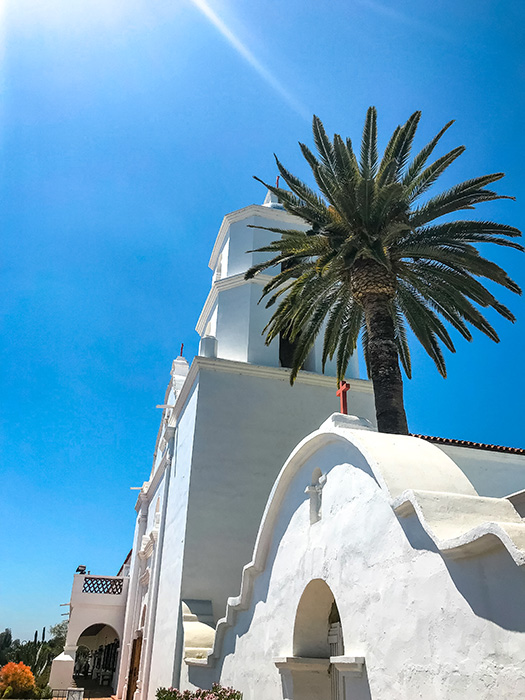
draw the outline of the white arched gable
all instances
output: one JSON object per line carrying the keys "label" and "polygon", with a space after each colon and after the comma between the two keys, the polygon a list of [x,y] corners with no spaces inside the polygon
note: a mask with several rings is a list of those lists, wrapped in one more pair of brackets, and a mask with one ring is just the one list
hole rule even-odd
{"label": "white arched gable", "polygon": [[305,438],[290,455],[275,482],[264,512],[255,545],[252,561],[243,569],[240,593],[237,597],[229,598],[225,616],[218,623],[213,647],[207,659],[186,659],[187,665],[212,665],[221,653],[221,643],[227,629],[234,624],[236,612],[248,609],[251,601],[254,579],[264,570],[275,527],[289,488],[294,478],[307,461],[335,445],[343,447],[346,453],[345,462],[352,467],[367,472],[387,496],[394,511],[402,517],[415,513],[425,530],[443,554],[455,557],[468,556],[493,547],[496,542],[504,545],[518,565],[525,563],[525,525],[508,499],[481,498],[468,479],[454,461],[438,448],[428,442],[415,437],[378,433],[371,429],[367,422],[356,417],[334,414],[316,431]]}

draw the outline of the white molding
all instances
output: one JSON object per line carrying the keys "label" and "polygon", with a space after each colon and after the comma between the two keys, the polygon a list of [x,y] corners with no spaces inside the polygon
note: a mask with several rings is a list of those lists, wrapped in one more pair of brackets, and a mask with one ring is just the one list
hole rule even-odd
{"label": "white molding", "polygon": [[214,306],[217,301],[219,292],[238,287],[247,284],[254,284],[263,286],[272,279],[272,276],[260,273],[253,278],[248,280],[245,279],[244,272],[217,280],[213,283],[196,325],[195,330],[202,336]]}
{"label": "white molding", "polygon": [[[206,667],[208,666],[208,658],[198,658],[186,657],[188,658],[184,658],[184,662],[187,666]],[[205,651],[209,654],[209,649]]]}
{"label": "white molding", "polygon": [[153,552],[154,548],[155,540],[149,535],[144,535],[142,538],[141,547],[138,553],[139,559],[146,560],[150,558]]}
{"label": "white molding", "polygon": [[[253,376],[271,379],[278,379],[284,382],[289,382],[289,368],[272,367],[216,358],[206,358],[199,356],[195,356],[183,386],[178,396],[169,421],[169,426],[175,426],[191,394],[200,370],[204,370]],[[297,385],[303,384],[313,386],[335,386],[336,379],[332,376],[316,374],[312,372],[300,371],[296,380]],[[351,379],[351,391],[369,394],[373,393],[373,388],[371,380]]]}
{"label": "white molding", "polygon": [[[160,481],[164,473],[171,465],[172,457],[168,446],[162,457],[161,461],[151,478],[145,485],[145,490],[148,497],[148,501],[149,503],[152,497],[147,494],[155,494],[157,490]],[[173,426],[174,430],[175,426]]]}
{"label": "white molding", "polygon": [[331,659],[325,658],[293,657],[281,657],[274,659],[275,666],[280,670],[292,671],[293,672],[328,673]]}
{"label": "white molding", "polygon": [[[290,371],[289,368],[265,366],[217,358],[205,358],[198,355],[193,361],[198,363],[199,368],[214,371],[248,375],[271,379],[278,379],[282,381],[289,382]],[[335,393],[336,383],[336,377],[328,375],[322,375],[317,373],[305,371],[300,371],[295,384],[301,384],[315,386],[333,386]],[[354,378],[348,380],[351,384],[351,391],[369,393],[373,393],[373,387],[371,381]],[[193,367],[193,363],[190,369],[190,374]]]}
{"label": "white molding", "polygon": [[149,534],[150,535],[143,535],[141,543],[141,547],[138,553],[139,558],[143,560],[149,559],[152,555],[159,536],[160,518],[158,523],[157,521]]}
{"label": "white molding", "polygon": [[365,663],[365,658],[360,656],[330,656],[330,662],[341,674],[358,676],[362,675]]}
{"label": "white molding", "polygon": [[[216,358],[206,358],[199,356],[195,356],[171,413],[168,426],[174,428],[178,423],[179,418],[183,411],[197,381],[198,375],[201,370],[245,375],[277,380],[288,383],[290,370],[288,368],[272,367]],[[296,381],[296,385],[301,385],[325,387],[335,387],[336,377],[304,371],[299,371]],[[151,493],[165,471],[168,461],[163,459],[150,480],[144,484],[143,490],[139,495],[139,500],[147,498],[147,493]],[[373,394],[372,381],[352,378],[350,391],[365,394]]]}
{"label": "white molding", "polygon": [[139,583],[143,586],[145,587],[149,585],[150,577],[151,572],[150,567],[147,567],[143,573],[139,578]]}
{"label": "white molding", "polygon": [[253,216],[260,216],[267,219],[273,219],[277,221],[282,221],[287,219],[291,224],[305,223],[302,219],[291,214],[285,210],[268,207],[261,205],[250,205],[225,215],[218,233],[208,264],[211,269],[215,269],[219,255],[229,228],[231,224]]}
{"label": "white molding", "polygon": [[[151,498],[156,492],[163,475],[165,471],[171,467],[172,460],[172,456],[168,447],[167,446],[158,466],[152,474],[150,480],[143,483],[142,488],[139,494],[135,508],[137,511],[141,504],[149,505]],[[176,429],[176,424],[166,427],[166,432],[169,430],[174,433]],[[147,520],[147,511],[145,517]]]}

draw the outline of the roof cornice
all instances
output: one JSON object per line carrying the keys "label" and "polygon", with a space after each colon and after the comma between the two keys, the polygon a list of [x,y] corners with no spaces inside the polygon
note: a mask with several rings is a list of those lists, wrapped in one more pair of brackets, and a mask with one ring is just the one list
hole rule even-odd
{"label": "roof cornice", "polygon": [[[201,370],[245,375],[279,380],[288,383],[290,370],[287,368],[269,367],[247,363],[216,358],[207,358],[195,355],[187,376],[173,408],[168,422],[167,429],[176,427],[180,417],[194,389]],[[302,385],[333,387],[335,383],[335,377],[301,370],[298,374],[295,384]],[[148,482],[145,482],[137,503],[142,499],[148,500],[147,492],[154,493],[151,489],[151,484],[157,484],[160,477],[169,464],[169,460],[163,458]],[[372,381],[351,378],[352,391],[367,394],[373,393]]]}
{"label": "roof cornice", "polygon": [[[200,356],[195,356],[189,370],[188,374],[172,411],[168,424],[171,428],[175,426],[191,394],[200,370],[205,370],[261,377],[271,379],[278,379],[284,382],[289,382],[289,368],[272,367],[216,358],[207,358]],[[335,377],[300,370],[295,383],[315,386],[333,386],[335,382]],[[372,381],[352,378],[352,391],[364,393],[373,393]]]}
{"label": "roof cornice", "polygon": [[273,219],[277,221],[286,221],[291,224],[304,223],[300,218],[282,209],[277,209],[260,205],[250,205],[225,215],[220,228],[210,257],[209,266],[211,269],[215,269],[219,254],[222,248],[226,235],[231,224],[253,216],[260,216],[269,219]]}
{"label": "roof cornice", "polygon": [[[290,372],[290,368],[264,366],[241,362],[216,358],[205,358],[197,355],[194,360],[190,369],[190,374],[195,363],[198,363],[199,367],[206,370],[254,376],[270,379],[278,379],[284,382],[289,382]],[[301,370],[298,375],[295,383],[301,385],[320,386],[331,386],[335,387],[336,379],[334,376],[320,374]],[[372,381],[352,378],[350,380],[353,391],[368,393],[373,393]]]}
{"label": "roof cornice", "polygon": [[207,322],[218,297],[219,292],[241,286],[245,284],[254,284],[263,286],[272,279],[272,276],[260,273],[253,278],[246,280],[244,274],[239,274],[217,280],[213,283],[203,308],[196,325],[196,331],[202,336]]}

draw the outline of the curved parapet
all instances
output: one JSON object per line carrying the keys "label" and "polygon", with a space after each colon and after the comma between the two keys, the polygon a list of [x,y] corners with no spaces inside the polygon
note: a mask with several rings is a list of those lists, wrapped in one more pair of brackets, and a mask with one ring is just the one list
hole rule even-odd
{"label": "curved parapet", "polygon": [[316,431],[305,438],[295,449],[287,460],[275,482],[264,512],[255,545],[252,560],[243,570],[239,596],[229,598],[225,615],[217,624],[214,646],[205,659],[185,659],[188,665],[211,666],[220,655],[222,641],[228,628],[234,624],[236,612],[249,609],[255,578],[264,570],[274,530],[290,485],[304,464],[322,450],[336,446],[343,447],[345,456],[343,463],[349,467],[367,472],[387,495],[396,514],[402,518],[415,513],[426,531],[443,555],[452,557],[471,556],[502,545],[508,550],[517,565],[525,564],[525,525],[509,499],[480,497],[472,484],[454,461],[440,449],[428,442],[415,437],[377,433],[363,419],[335,413]]}
{"label": "curved parapet", "polygon": [[461,495],[450,493],[407,490],[391,503],[397,515],[404,517],[415,514],[426,532],[443,554],[453,558],[459,558],[478,554],[503,544],[518,566],[525,564],[525,524],[510,501],[504,498],[492,498]]}
{"label": "curved parapet", "polygon": [[409,436],[375,432],[369,429],[360,429],[362,419],[341,414],[334,414],[321,425],[320,429],[306,438],[292,454],[287,464],[291,462],[305,443],[318,440],[322,435],[338,437],[357,449],[367,463],[378,484],[394,499],[408,489],[435,491],[444,491],[467,495],[477,495],[475,488],[454,461],[440,449],[429,442]]}

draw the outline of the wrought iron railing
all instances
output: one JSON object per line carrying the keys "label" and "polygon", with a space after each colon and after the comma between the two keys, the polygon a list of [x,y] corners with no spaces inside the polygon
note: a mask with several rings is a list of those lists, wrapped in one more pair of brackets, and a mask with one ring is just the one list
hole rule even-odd
{"label": "wrought iron railing", "polygon": [[82,591],[84,593],[106,594],[119,595],[123,592],[123,578],[111,578],[86,576],[84,580]]}

